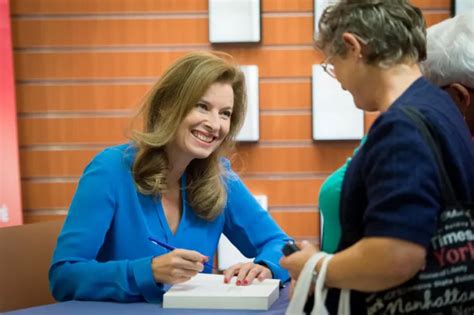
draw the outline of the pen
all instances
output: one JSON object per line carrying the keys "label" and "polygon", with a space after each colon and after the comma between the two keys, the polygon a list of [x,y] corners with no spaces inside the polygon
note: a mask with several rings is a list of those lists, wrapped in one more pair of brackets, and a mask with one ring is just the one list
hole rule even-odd
{"label": "pen", "polygon": [[[176,249],[176,248],[170,245],[163,242],[157,240],[151,237],[148,237],[148,240],[154,244],[158,246],[160,246],[170,251],[172,251]],[[215,270],[215,268],[210,264],[206,262],[204,265],[212,269],[213,270]]]}

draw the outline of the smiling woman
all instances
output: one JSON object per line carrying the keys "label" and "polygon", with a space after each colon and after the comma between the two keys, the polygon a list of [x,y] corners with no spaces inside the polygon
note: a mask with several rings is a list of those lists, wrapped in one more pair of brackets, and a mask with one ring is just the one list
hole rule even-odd
{"label": "smiling woman", "polygon": [[[214,55],[207,53],[194,53],[186,56],[179,60],[164,73],[161,80],[157,82],[145,100],[142,109],[145,119],[145,132],[134,132],[134,140],[138,145],[137,157],[133,164],[134,178],[140,192],[147,194],[156,194],[179,185],[179,179],[185,168],[191,173],[188,177],[188,185],[193,188],[189,198],[194,208],[201,217],[211,219],[223,208],[225,200],[225,190],[218,175],[220,171],[220,159],[232,145],[245,117],[246,104],[243,73],[230,60],[230,56],[220,53]],[[230,107],[232,115],[228,116],[228,130],[210,130],[214,133],[219,132],[220,140],[209,152],[208,156],[192,156],[184,152],[174,152],[184,145],[183,141],[198,131],[209,133],[209,125],[216,129],[214,115],[215,106]],[[187,122],[195,119],[194,124],[202,124],[194,129],[185,131]],[[209,102],[226,102],[223,104],[215,104]],[[201,113],[200,118],[192,118]],[[217,86],[229,86],[221,89]],[[168,161],[174,161],[170,166]]]}
{"label": "smiling woman", "polygon": [[[144,131],[134,131],[131,143],[109,148],[98,154],[87,167],[80,181],[57,245],[49,275],[53,296],[59,300],[112,300],[126,302],[140,301],[161,302],[165,284],[174,284],[188,280],[199,272],[213,272],[206,262],[213,260],[219,238],[223,232],[247,257],[255,257],[254,262],[232,266],[224,272],[226,282],[236,274],[237,284],[248,285],[255,279],[278,278],[284,281],[288,279],[288,273],[279,266],[280,249],[289,238],[261,207],[230,167],[229,161],[224,158],[242,124],[246,107],[243,75],[230,56],[222,53],[197,52],[186,55],[177,61],[164,73],[145,98],[141,112],[145,120]],[[148,238],[160,241],[164,248],[156,247]]]}
{"label": "smiling woman", "polygon": [[232,113],[234,99],[234,95],[232,87],[229,83],[213,83],[206,92],[202,98],[184,119],[178,128],[176,135],[166,147],[169,158],[174,161],[174,165],[178,164],[187,165],[194,159],[204,159],[211,155],[222,143],[229,132],[230,128],[230,120]]}

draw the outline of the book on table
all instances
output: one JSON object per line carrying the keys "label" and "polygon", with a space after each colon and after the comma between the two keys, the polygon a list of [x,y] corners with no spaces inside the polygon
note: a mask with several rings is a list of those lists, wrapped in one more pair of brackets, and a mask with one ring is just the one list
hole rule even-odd
{"label": "book on table", "polygon": [[163,308],[185,308],[208,309],[235,309],[258,310],[268,310],[271,306],[279,297],[279,280],[271,279],[267,279],[262,281],[254,280],[252,284],[245,286],[236,286],[236,277],[233,277],[228,284],[224,283],[224,276],[222,275],[200,273],[186,282],[174,285],[164,294],[163,301]]}

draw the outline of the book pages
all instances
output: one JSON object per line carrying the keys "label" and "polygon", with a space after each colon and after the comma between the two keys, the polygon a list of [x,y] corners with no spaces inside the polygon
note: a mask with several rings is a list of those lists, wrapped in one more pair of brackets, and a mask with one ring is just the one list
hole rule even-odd
{"label": "book pages", "polygon": [[243,286],[236,286],[236,276],[228,284],[224,283],[224,275],[204,274],[201,273],[186,282],[174,285],[165,293],[163,300],[163,308],[185,308],[208,309],[236,309],[259,310],[268,310],[271,306],[279,297],[279,280],[271,279],[267,279],[261,282],[255,279],[251,285]]}

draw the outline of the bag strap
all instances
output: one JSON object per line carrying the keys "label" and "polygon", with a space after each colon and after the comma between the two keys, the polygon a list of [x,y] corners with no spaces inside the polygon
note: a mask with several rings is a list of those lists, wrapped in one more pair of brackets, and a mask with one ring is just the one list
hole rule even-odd
{"label": "bag strap", "polygon": [[311,256],[305,264],[298,278],[295,289],[294,288],[293,296],[286,311],[285,315],[297,315],[304,314],[304,308],[308,295],[310,287],[312,283],[313,276],[313,272],[316,265],[319,261],[329,254],[322,252],[318,252]]}
{"label": "bag strap", "polygon": [[431,150],[433,156],[438,167],[440,178],[440,182],[443,198],[447,206],[459,206],[453,187],[452,183],[449,177],[443,161],[442,154],[439,141],[433,137],[433,129],[430,124],[422,113],[417,109],[410,106],[406,106],[401,108],[401,109],[415,124],[422,135],[426,141]]}
{"label": "bag strap", "polygon": [[[324,257],[320,269],[315,286],[314,302],[314,306],[311,315],[330,315],[326,307],[326,300],[328,292],[328,288],[325,285],[327,270],[329,262],[334,256],[330,254]],[[350,302],[350,289],[340,289],[340,292],[338,306],[338,315],[350,315],[351,311]]]}
{"label": "bag strap", "polygon": [[311,314],[314,315],[329,315],[325,305],[327,295],[328,291],[325,287],[325,282],[328,264],[331,259],[332,259],[333,255],[329,255],[324,257],[321,266],[317,279],[315,286],[314,303],[313,310]]}

